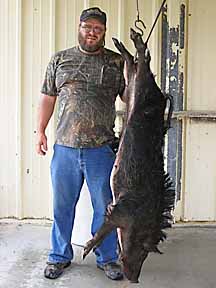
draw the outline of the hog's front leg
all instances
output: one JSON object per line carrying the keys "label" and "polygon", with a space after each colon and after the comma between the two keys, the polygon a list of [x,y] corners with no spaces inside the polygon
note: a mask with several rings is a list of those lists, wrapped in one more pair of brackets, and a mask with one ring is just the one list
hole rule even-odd
{"label": "hog's front leg", "polygon": [[105,220],[104,224],[101,227],[95,234],[93,238],[87,242],[84,248],[83,259],[87,256],[92,249],[95,250],[101,243],[106,236],[115,228],[117,228],[110,222]]}

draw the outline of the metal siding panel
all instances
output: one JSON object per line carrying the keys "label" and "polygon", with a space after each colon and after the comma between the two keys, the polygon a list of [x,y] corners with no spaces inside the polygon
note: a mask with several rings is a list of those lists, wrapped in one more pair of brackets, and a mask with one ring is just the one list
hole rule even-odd
{"label": "metal siding panel", "polygon": [[66,48],[67,40],[67,33],[65,32],[69,31],[67,29],[67,10],[66,8],[67,0],[56,0],[56,24],[55,29],[56,37],[56,41],[55,45],[56,51],[62,50]]}
{"label": "metal siding panel", "polygon": [[[39,66],[43,68],[40,71],[40,83],[37,91],[39,96],[39,93],[44,78],[45,70],[49,60],[56,50],[56,0],[41,0],[41,29],[40,33],[43,40],[41,40],[41,62]],[[52,118],[47,128],[48,148],[48,152],[46,157],[40,157],[35,154],[37,157],[37,169],[34,176],[37,182],[37,186],[35,186],[35,192],[40,191],[41,195],[43,209],[37,209],[41,212],[39,217],[50,218],[52,217],[52,191],[50,178],[49,171],[49,167],[52,155],[52,146],[54,141],[54,137],[55,117]],[[38,104],[39,97],[36,97],[37,106]],[[48,44],[47,41],[47,35],[49,35],[48,40]],[[32,152],[35,153],[35,151]]]}
{"label": "metal siding panel", "polygon": [[[22,72],[24,81],[23,82],[23,91],[22,95],[26,101],[23,101],[23,121],[22,126],[25,132],[23,139],[23,217],[28,217],[39,218],[50,217],[51,213],[51,198],[49,178],[49,163],[51,158],[53,134],[53,122],[52,120],[47,130],[49,150],[47,157],[40,157],[35,153],[36,134],[34,133],[36,130],[36,125],[37,110],[42,79],[43,79],[41,67],[44,60],[46,66],[53,51],[53,38],[48,37],[48,41],[42,42],[43,39],[47,39],[47,37],[53,29],[52,14],[55,10],[53,8],[53,1],[47,1],[35,0],[30,3],[30,1],[26,1],[23,5],[23,18],[25,22],[23,24],[23,51],[23,67]],[[46,59],[42,56],[43,53],[49,57]],[[48,12],[48,14],[42,13],[44,9]],[[47,28],[43,29],[43,24]],[[44,47],[46,44],[47,48]]]}
{"label": "metal siding panel", "polygon": [[20,141],[19,137],[20,129],[18,132],[17,130],[19,123],[20,112],[18,115],[17,112],[20,107],[19,104],[20,103],[19,86],[18,81],[16,81],[17,75],[17,71],[19,63],[16,57],[19,50],[19,42],[17,36],[19,32],[20,25],[19,20],[20,13],[19,6],[12,0],[8,1],[8,13],[9,17],[8,22],[8,52],[7,50],[8,56],[7,62],[8,68],[8,72],[6,81],[8,89],[7,93],[8,105],[8,109],[7,114],[5,120],[8,119],[8,146],[8,182],[11,187],[8,193],[8,215],[19,214],[20,203],[21,204],[18,198],[21,194],[20,183],[16,180],[21,180],[17,172],[15,162],[16,164],[16,157],[19,164],[20,164],[18,152],[16,144],[20,146]]}
{"label": "metal siding panel", "polygon": [[189,55],[188,60],[188,67],[189,71],[188,76],[188,109],[203,110],[216,110],[216,100],[215,102],[216,93],[214,88],[215,82],[215,61],[216,41],[215,32],[216,20],[215,16],[216,10],[216,2],[213,0],[204,1],[200,0],[191,0],[189,8],[189,31],[188,51]]}
{"label": "metal siding panel", "polygon": [[175,184],[176,191],[177,195],[177,201],[181,200],[181,187],[182,179],[181,181],[182,171],[182,122],[177,120],[173,119],[171,124],[171,128],[168,132],[168,140],[167,159],[168,157],[167,166],[167,170],[169,173]]}
{"label": "metal siding panel", "polygon": [[72,46],[77,45],[78,41],[77,40],[77,34],[79,22],[79,17],[82,10],[86,8],[89,4],[90,1],[86,1],[66,0],[55,0],[56,4],[55,8],[56,12],[55,23],[56,21],[55,30],[56,39],[55,46],[55,51],[63,50]]}
{"label": "metal siding panel", "polygon": [[22,101],[21,80],[21,53],[22,43],[21,39],[22,33],[21,34],[22,28],[21,24],[22,10],[22,0],[18,0],[16,3],[16,13],[15,20],[16,18],[15,31],[16,35],[15,36],[15,70],[14,68],[15,74],[15,94],[16,100],[15,104],[16,114],[16,128],[13,132],[16,137],[15,142],[16,151],[16,155],[15,159],[11,159],[15,162],[16,176],[15,174],[16,190],[15,188],[16,193],[15,198],[16,196],[16,206],[14,214],[17,217],[21,217],[22,211],[22,176],[21,172],[22,160],[21,154],[22,146],[22,136],[21,138],[22,130],[21,122],[22,120],[22,109],[21,105]]}
{"label": "metal siding panel", "polygon": [[[0,9],[0,34],[2,41],[0,48],[0,59],[1,63],[0,74],[0,97],[1,95],[0,102],[0,128],[5,139],[8,139],[8,132],[7,121],[5,121],[7,113],[8,106],[6,104],[6,81],[7,66],[6,66],[7,44],[8,46],[7,39],[7,17],[6,19],[7,12],[7,8],[6,1],[2,1]],[[5,214],[3,213],[8,213],[8,182],[7,175],[8,171],[7,162],[8,150],[6,141],[1,141],[0,143],[1,159],[0,157],[1,162],[5,168],[0,170],[0,202],[6,205],[1,205],[0,210],[0,216]]]}
{"label": "metal siding panel", "polygon": [[169,29],[167,15],[167,6],[165,6],[162,11],[162,23],[161,27],[162,31],[162,37],[161,42],[162,40],[161,48],[162,52],[161,53],[161,89],[163,92],[164,93],[166,92],[167,76],[167,72],[168,68],[167,64],[168,64],[167,58],[169,58],[168,51],[168,45]]}
{"label": "metal siding panel", "polygon": [[2,217],[6,214],[12,216],[16,213],[16,169],[15,161],[16,155],[16,133],[12,133],[16,131],[16,107],[17,103],[15,95],[16,95],[16,76],[15,72],[16,68],[16,43],[13,42],[16,35],[16,30],[12,28],[16,23],[16,3],[4,0],[0,2],[0,37],[1,41],[0,50],[0,60],[1,64],[0,73],[0,122],[0,128],[2,137],[0,147],[1,154],[0,159],[1,166],[0,173],[0,217]]}
{"label": "metal siding panel", "polygon": [[[167,5],[163,8],[162,27],[162,46],[161,69],[161,86],[163,91],[173,96],[174,104],[174,112],[183,110],[184,83],[185,61],[183,46],[185,35],[185,6],[183,1],[176,1],[174,4],[173,1],[167,1]],[[177,200],[181,200],[182,180],[182,121],[176,118],[172,119],[171,128],[168,132],[167,162],[167,169],[175,184],[177,195]]]}
{"label": "metal siding panel", "polygon": [[[77,43],[77,28],[79,21],[79,15],[82,9],[96,4],[107,11],[108,17],[107,46],[114,49],[110,36],[118,36],[133,54],[134,48],[129,36],[129,27],[133,26],[136,18],[136,4],[129,0],[90,1],[60,0],[1,0],[0,5],[0,33],[2,41],[0,48],[0,60],[2,64],[0,71],[0,121],[5,141],[1,141],[1,156],[0,160],[4,168],[0,172],[0,203],[4,203],[0,209],[0,217],[51,217],[51,191],[49,177],[49,165],[52,153],[52,145],[54,137],[54,121],[52,120],[47,131],[49,142],[49,151],[47,157],[38,157],[35,152],[35,144],[36,114],[39,92],[45,69],[50,57],[56,50],[64,49]],[[215,122],[196,122],[192,120],[184,120],[185,134],[184,181],[183,207],[179,213],[186,220],[216,220],[215,164]],[[214,83],[214,53],[216,46],[216,41],[212,35],[214,35],[216,4],[214,0],[208,0],[207,4],[200,0],[190,0],[188,56],[188,79],[186,109],[215,110],[215,92],[212,88]],[[145,32],[146,37],[155,17],[157,10],[161,1],[147,1],[140,1],[140,16],[144,21],[148,28]],[[158,74],[159,30],[153,32],[150,44],[153,71]],[[168,1],[173,11],[177,9],[176,1]],[[173,12],[172,21],[174,26],[179,12]],[[183,87],[184,80],[181,73],[178,81]],[[181,51],[180,71],[185,56]],[[180,139],[180,134],[176,133],[179,137],[176,149],[179,151]],[[182,35],[180,30],[180,46],[183,46]],[[182,109],[180,100],[177,105],[179,109]],[[14,86],[10,83],[14,78]],[[180,21],[180,27],[185,28]]]}
{"label": "metal siding panel", "polygon": [[[21,72],[22,76],[21,83],[22,101],[21,106],[22,116],[21,121],[22,133],[21,142],[22,146],[21,153],[22,162],[19,168],[21,170],[22,182],[22,193],[21,197],[22,209],[19,218],[28,217],[37,218],[50,217],[51,214],[50,209],[51,201],[49,177],[49,163],[52,149],[49,144],[50,153],[44,158],[37,156],[35,150],[35,143],[36,139],[34,131],[36,131],[36,118],[40,87],[44,72],[41,66],[46,65],[53,51],[53,42],[51,36],[47,42],[47,37],[53,29],[51,20],[52,14],[42,14],[43,8],[47,11],[52,11],[52,7],[53,1],[44,1],[38,0],[30,1],[26,0],[22,2],[22,40],[21,63],[22,67]],[[52,125],[48,125],[50,126],[47,132],[49,138],[53,138],[53,132]],[[45,43],[42,39],[46,39]]]}
{"label": "metal siding panel", "polygon": [[209,221],[216,221],[216,195],[215,191],[216,183],[216,155],[215,151],[216,143],[216,127],[215,122],[204,122],[197,120],[188,120],[187,124],[188,124],[186,139],[186,147],[187,145],[186,156],[187,161],[185,174],[187,175],[186,179],[185,196],[185,211],[184,220]]}
{"label": "metal siding panel", "polygon": [[32,71],[34,60],[35,55],[33,55],[34,35],[34,13],[35,15],[34,6],[34,1],[23,0],[22,13],[23,11],[22,24],[22,29],[23,35],[22,40],[24,45],[22,45],[22,111],[22,173],[23,205],[22,217],[25,217],[33,211],[32,203],[36,204],[34,197],[34,191],[31,186],[32,180],[32,157],[33,141],[31,132],[32,132],[33,111],[32,106],[32,94],[33,76]]}
{"label": "metal siding panel", "polygon": [[[212,221],[216,221],[216,173],[215,160],[216,155],[215,150],[215,121],[213,117],[208,118],[204,117],[199,119],[187,119],[185,147],[185,188],[184,219],[189,220]],[[195,112],[197,110],[209,110],[214,111],[216,108],[216,103],[215,99],[216,95],[215,89],[213,89],[215,82],[215,61],[216,39],[211,36],[215,34],[214,28],[216,24],[215,12],[216,10],[216,1],[210,0],[204,2],[200,0],[190,0],[189,3],[188,43],[188,73],[187,96],[186,108]]]}
{"label": "metal siding panel", "polygon": [[[39,93],[46,66],[51,56],[55,51],[64,49],[77,43],[77,30],[79,22],[79,17],[81,10],[93,5],[98,5],[108,13],[107,46],[115,50],[110,37],[115,36],[120,38],[133,53],[134,48],[129,36],[129,27],[134,27],[137,11],[134,2],[127,0],[92,1],[88,0],[79,1],[75,0],[1,0],[0,5],[0,33],[2,41],[0,57],[2,63],[0,73],[0,95],[1,107],[0,120],[5,141],[1,143],[1,162],[4,166],[0,173],[0,200],[1,204],[0,217],[7,217],[11,216],[21,218],[25,217],[42,218],[51,218],[52,201],[49,171],[49,165],[52,154],[52,146],[54,138],[54,118],[50,123],[47,130],[49,150],[47,157],[40,157],[35,153],[36,129],[36,114],[39,98]],[[146,0],[140,2],[140,16],[147,26],[146,35],[147,36],[155,17],[161,2],[160,0]],[[159,25],[153,33],[149,43],[153,57],[152,63],[156,74],[158,74],[158,50],[158,46]],[[14,85],[11,84],[11,79],[14,79]]]}
{"label": "metal siding panel", "polygon": [[[78,17],[79,13],[77,13],[79,8],[80,7],[76,5],[77,1],[73,1],[67,0],[66,5],[66,30],[67,28],[66,35],[67,33],[66,40],[66,47],[70,47],[77,43],[77,32],[79,20]],[[83,6],[82,7],[83,9]],[[74,15],[71,15],[72,14]]]}

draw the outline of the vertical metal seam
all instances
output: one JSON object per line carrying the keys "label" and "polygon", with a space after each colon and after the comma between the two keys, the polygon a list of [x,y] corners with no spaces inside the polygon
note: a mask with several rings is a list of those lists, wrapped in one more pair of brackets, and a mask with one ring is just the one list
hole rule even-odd
{"label": "vertical metal seam", "polygon": [[23,196],[22,187],[22,162],[21,158],[22,154],[22,129],[21,125],[22,119],[22,101],[21,97],[22,93],[22,19],[22,0],[16,0],[16,23],[17,21],[16,30],[16,72],[15,86],[16,88],[16,102],[17,100],[16,107],[16,144],[16,204],[16,217],[22,218],[23,214],[23,205],[22,200]]}
{"label": "vertical metal seam", "polygon": [[[157,71],[156,72],[157,77],[156,80],[158,84],[161,83],[161,62],[160,64],[161,55],[160,42],[161,36],[160,32],[162,24],[161,17],[162,19],[162,12],[159,18],[159,20],[155,28],[154,34],[153,32],[150,42],[151,40],[151,46],[153,51],[152,58],[154,58],[154,67],[152,67],[153,71]],[[158,7],[160,7],[162,0],[154,0],[152,6],[152,16],[153,22],[158,11]],[[156,57],[156,62],[155,60]]]}
{"label": "vertical metal seam", "polygon": [[125,30],[124,31],[125,23],[125,17],[123,17],[123,16],[125,12],[125,1],[123,0],[118,0],[118,34],[119,40],[120,38],[122,42],[124,40],[124,36]]}
{"label": "vertical metal seam", "polygon": [[[9,29],[10,19],[9,13],[10,13],[9,5],[9,1],[6,1],[5,7],[6,9],[5,13],[6,17],[5,34],[6,34],[5,39],[5,46],[6,48],[4,52],[5,53],[4,62],[5,60],[4,71],[5,73],[3,74],[7,75],[8,79],[10,78],[8,74],[9,72],[8,66],[6,61],[8,61],[9,57],[9,39],[10,41],[9,37],[10,33]],[[5,105],[7,108],[8,101],[8,97],[5,97],[7,94],[8,96],[8,84],[4,85],[4,89],[5,91],[4,95],[5,98],[4,103],[5,101]],[[8,186],[7,188],[7,194],[6,192],[7,202],[6,208],[7,210],[7,215],[9,212],[9,208],[8,193],[9,195]],[[7,179],[9,179],[9,173],[7,173]],[[8,165],[7,162],[6,165]],[[8,169],[7,170],[8,172]]]}
{"label": "vertical metal seam", "polygon": [[[184,53],[184,65],[185,65],[182,70],[184,71],[183,82],[183,88],[182,86],[183,92],[183,96],[182,94],[183,100],[183,109],[187,109],[187,98],[186,93],[187,93],[186,89],[187,85],[187,79],[186,74],[188,62],[187,60],[188,46],[188,18],[189,0],[182,0],[181,5],[185,4],[185,8],[184,15],[185,15],[184,20]],[[181,179],[182,203],[182,209],[181,214],[182,212],[181,219],[185,221],[185,216],[186,206],[185,208],[186,200],[186,187],[185,182],[186,174],[185,176],[186,152],[185,148],[186,146],[186,132],[187,122],[186,118],[183,118],[182,121],[182,158],[181,162],[182,168],[181,175]]]}
{"label": "vertical metal seam", "polygon": [[56,46],[56,0],[50,0],[50,12],[51,10],[50,19],[50,36],[49,40],[50,50],[50,54],[53,54],[55,52]]}
{"label": "vertical metal seam", "polygon": [[39,54],[40,52],[39,56],[39,60],[40,66],[41,68],[42,58],[42,0],[40,0],[39,3]]}
{"label": "vertical metal seam", "polygon": [[90,5],[90,0],[84,0],[84,9],[87,9]]}
{"label": "vertical metal seam", "polygon": [[65,20],[64,18],[65,24],[64,22],[65,26],[64,33],[65,38],[64,36],[65,39],[63,40],[65,40],[64,47],[67,47],[67,42],[68,28],[69,24],[68,26],[68,11],[69,13],[68,8],[69,4],[68,6],[68,0],[65,0],[65,5],[64,9],[65,7],[64,11],[65,15]]}
{"label": "vertical metal seam", "polygon": [[[56,51],[56,11],[56,0],[50,0],[50,25],[49,29],[50,31],[49,46],[49,50],[50,58]],[[53,143],[54,141],[54,131],[56,119],[56,110],[55,110],[52,118],[50,121],[49,125],[49,129],[47,130],[48,134],[48,138],[50,143]]]}

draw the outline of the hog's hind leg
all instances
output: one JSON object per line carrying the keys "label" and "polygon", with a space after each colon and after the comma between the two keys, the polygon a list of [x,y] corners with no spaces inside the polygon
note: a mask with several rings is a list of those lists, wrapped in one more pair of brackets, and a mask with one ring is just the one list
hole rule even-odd
{"label": "hog's hind leg", "polygon": [[119,42],[116,38],[112,38],[112,39],[114,43],[114,44],[121,54],[122,56],[126,61],[128,66],[128,70],[132,69],[134,63],[133,58],[133,57],[125,47],[122,42]]}
{"label": "hog's hind leg", "polygon": [[113,37],[112,39],[114,43],[114,44],[119,51],[125,59],[131,58],[132,60],[133,58],[133,57],[125,47],[123,43],[118,41],[119,40]]}

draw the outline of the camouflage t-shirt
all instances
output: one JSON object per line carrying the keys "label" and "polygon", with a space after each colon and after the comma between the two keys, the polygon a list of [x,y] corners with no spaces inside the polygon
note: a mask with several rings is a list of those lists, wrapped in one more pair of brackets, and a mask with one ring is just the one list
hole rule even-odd
{"label": "camouflage t-shirt", "polygon": [[72,48],[58,52],[51,58],[47,68],[44,82],[41,91],[45,95],[58,96],[58,117],[56,133],[56,143],[61,145],[80,148],[89,147],[96,147],[112,141],[114,137],[115,101],[118,94],[121,96],[124,90],[123,61],[120,55],[110,50],[104,48],[102,53],[95,55],[89,55],[80,51],[77,46]]}

